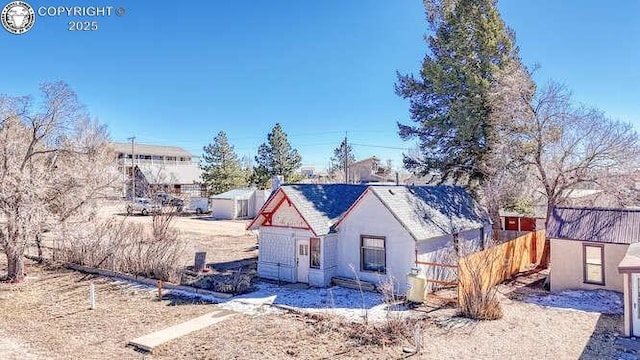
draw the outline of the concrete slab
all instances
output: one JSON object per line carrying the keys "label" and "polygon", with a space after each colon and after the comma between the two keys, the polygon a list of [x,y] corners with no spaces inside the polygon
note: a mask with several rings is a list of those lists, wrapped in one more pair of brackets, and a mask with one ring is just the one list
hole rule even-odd
{"label": "concrete slab", "polygon": [[237,312],[226,310],[218,310],[193,319],[138,338],[129,341],[129,345],[130,345],[148,352],[152,352],[155,347],[172,340],[183,336],[195,331],[200,330],[211,325],[224,321],[237,314]]}
{"label": "concrete slab", "polygon": [[300,290],[305,290],[309,288],[310,287],[308,284],[302,283],[289,283],[282,285],[282,286],[289,289]]}

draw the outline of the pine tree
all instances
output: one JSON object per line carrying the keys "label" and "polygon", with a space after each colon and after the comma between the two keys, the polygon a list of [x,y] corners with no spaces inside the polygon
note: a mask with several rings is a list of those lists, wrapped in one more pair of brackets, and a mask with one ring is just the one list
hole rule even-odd
{"label": "pine tree", "polygon": [[405,168],[422,175],[438,173],[443,181],[452,180],[473,187],[481,183],[489,176],[486,168],[490,162],[490,156],[497,139],[497,125],[492,119],[492,110],[488,97],[494,83],[495,75],[509,66],[520,63],[513,32],[504,23],[496,7],[496,0],[426,0],[429,25],[435,34],[428,38],[429,54],[425,57],[419,78],[409,75],[398,75],[396,93],[410,102],[410,118],[417,124],[413,125],[398,124],[401,138],[407,140],[415,138],[419,139],[420,157],[404,157]]}
{"label": "pine tree", "polygon": [[202,179],[208,191],[214,194],[222,193],[238,187],[242,187],[247,185],[247,172],[243,167],[232,145],[229,144],[227,136],[224,131],[220,131],[212,143],[204,147],[203,163],[200,165],[203,170]]}
{"label": "pine tree", "polygon": [[258,149],[258,154],[255,159],[257,165],[252,176],[252,182],[261,187],[266,188],[271,178],[277,175],[282,175],[286,182],[298,182],[302,177],[296,171],[301,167],[301,158],[296,149],[293,149],[289,143],[286,134],[278,122],[267,136],[267,142],[260,145]]}
{"label": "pine tree", "polygon": [[346,139],[343,139],[339,146],[333,150],[333,157],[330,158],[331,164],[330,172],[334,173],[337,175],[344,174],[345,162],[345,157],[346,159],[347,167],[356,162],[356,158],[351,145],[347,141]]}

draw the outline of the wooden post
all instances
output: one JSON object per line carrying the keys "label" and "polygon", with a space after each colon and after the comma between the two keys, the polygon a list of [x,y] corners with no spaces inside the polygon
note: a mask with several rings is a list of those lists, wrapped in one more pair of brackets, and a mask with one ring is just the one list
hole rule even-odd
{"label": "wooden post", "polygon": [[161,300],[162,298],[162,280],[158,280],[157,282],[158,290],[158,299]]}
{"label": "wooden post", "polygon": [[197,272],[201,272],[205,269],[206,263],[206,252],[196,252],[195,254],[194,267],[194,271]]}
{"label": "wooden post", "polygon": [[93,310],[96,308],[95,297],[95,287],[93,282],[91,282],[90,285],[90,309]]}

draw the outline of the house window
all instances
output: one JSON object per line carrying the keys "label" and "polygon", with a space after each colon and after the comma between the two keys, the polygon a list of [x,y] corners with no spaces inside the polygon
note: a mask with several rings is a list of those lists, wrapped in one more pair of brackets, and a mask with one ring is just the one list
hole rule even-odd
{"label": "house window", "polygon": [[361,238],[361,269],[364,271],[376,272],[381,273],[385,273],[386,269],[385,242],[385,237],[367,236],[362,235]]}
{"label": "house window", "polygon": [[321,257],[320,239],[318,238],[311,238],[310,241],[310,267],[312,268],[319,269],[320,267],[320,255]]}
{"label": "house window", "polygon": [[604,272],[604,245],[585,244],[583,245],[584,271],[584,283],[601,285],[605,285]]}

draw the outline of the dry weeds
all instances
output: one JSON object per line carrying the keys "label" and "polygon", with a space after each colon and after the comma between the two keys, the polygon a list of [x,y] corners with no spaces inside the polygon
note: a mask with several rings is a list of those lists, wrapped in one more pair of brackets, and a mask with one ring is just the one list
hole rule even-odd
{"label": "dry weeds", "polygon": [[[168,296],[162,301],[157,300],[155,290],[116,282],[107,278],[88,276],[65,269],[38,264],[28,261],[28,281],[18,285],[0,284],[0,329],[11,337],[0,343],[0,349],[7,350],[0,356],[3,360],[28,358],[47,359],[143,359],[286,359],[290,358],[311,359],[330,357],[335,354],[349,358],[392,358],[401,351],[396,348],[382,349],[376,346],[358,346],[340,332],[320,332],[307,318],[292,314],[283,313],[252,317],[244,315],[165,344],[149,355],[139,353],[126,345],[129,340],[215,310],[217,306]],[[89,310],[88,291],[90,282],[95,283],[97,298],[97,310]],[[5,271],[4,260],[0,260],[0,272]]]}

